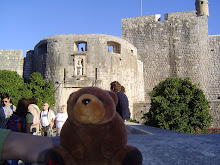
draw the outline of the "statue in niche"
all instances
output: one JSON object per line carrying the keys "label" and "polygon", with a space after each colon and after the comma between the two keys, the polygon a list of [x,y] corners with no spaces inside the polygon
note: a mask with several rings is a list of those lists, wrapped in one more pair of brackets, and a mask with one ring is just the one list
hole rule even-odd
{"label": "statue in niche", "polygon": [[83,75],[83,59],[78,59],[76,64],[76,68],[77,72],[76,71],[77,75]]}

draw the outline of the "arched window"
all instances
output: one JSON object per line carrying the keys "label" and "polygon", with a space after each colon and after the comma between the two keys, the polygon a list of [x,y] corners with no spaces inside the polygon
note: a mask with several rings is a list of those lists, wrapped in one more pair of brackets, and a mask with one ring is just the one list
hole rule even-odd
{"label": "arched window", "polygon": [[112,41],[108,41],[107,44],[108,48],[108,52],[111,52],[120,54],[121,52],[121,45],[119,43]]}

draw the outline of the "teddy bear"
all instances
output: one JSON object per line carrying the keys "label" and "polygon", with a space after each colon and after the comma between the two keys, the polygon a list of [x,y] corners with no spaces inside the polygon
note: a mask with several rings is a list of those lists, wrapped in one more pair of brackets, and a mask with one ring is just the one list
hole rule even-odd
{"label": "teddy bear", "polygon": [[127,145],[127,134],[126,127],[123,120],[116,111],[116,107],[118,99],[116,94],[114,92],[101,89],[97,87],[85,87],[71,94],[67,102],[67,108],[68,118],[62,128],[60,138],[60,145],[52,148],[46,153],[45,160],[45,164],[50,165],[142,165],[142,154],[136,147]]}

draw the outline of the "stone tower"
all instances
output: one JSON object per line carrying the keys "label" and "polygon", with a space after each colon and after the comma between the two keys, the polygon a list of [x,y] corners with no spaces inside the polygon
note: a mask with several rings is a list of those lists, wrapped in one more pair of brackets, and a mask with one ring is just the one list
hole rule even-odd
{"label": "stone tower", "polygon": [[204,16],[204,15],[209,17],[209,11],[208,4],[208,0],[196,0],[195,4],[197,13],[197,16]]}
{"label": "stone tower", "polygon": [[67,34],[65,35],[56,35],[42,39],[34,48],[33,72],[38,72],[42,74],[45,80],[51,80],[55,85],[55,92],[56,104],[55,111],[60,109],[62,105],[65,105],[70,94],[83,87],[92,86],[96,86],[108,90],[110,89],[110,82],[117,80],[126,88],[126,95],[128,96],[131,114],[132,119],[133,117],[133,104],[136,103],[143,102],[145,97],[142,91],[144,87],[143,72],[143,64],[137,57],[137,48],[126,41],[118,37],[101,34]]}

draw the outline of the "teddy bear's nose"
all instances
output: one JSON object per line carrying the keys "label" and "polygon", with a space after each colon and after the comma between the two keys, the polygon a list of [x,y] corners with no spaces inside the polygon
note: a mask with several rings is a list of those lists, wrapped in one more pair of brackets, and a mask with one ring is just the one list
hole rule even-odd
{"label": "teddy bear's nose", "polygon": [[92,100],[88,99],[83,99],[82,102],[82,103],[86,105]]}

